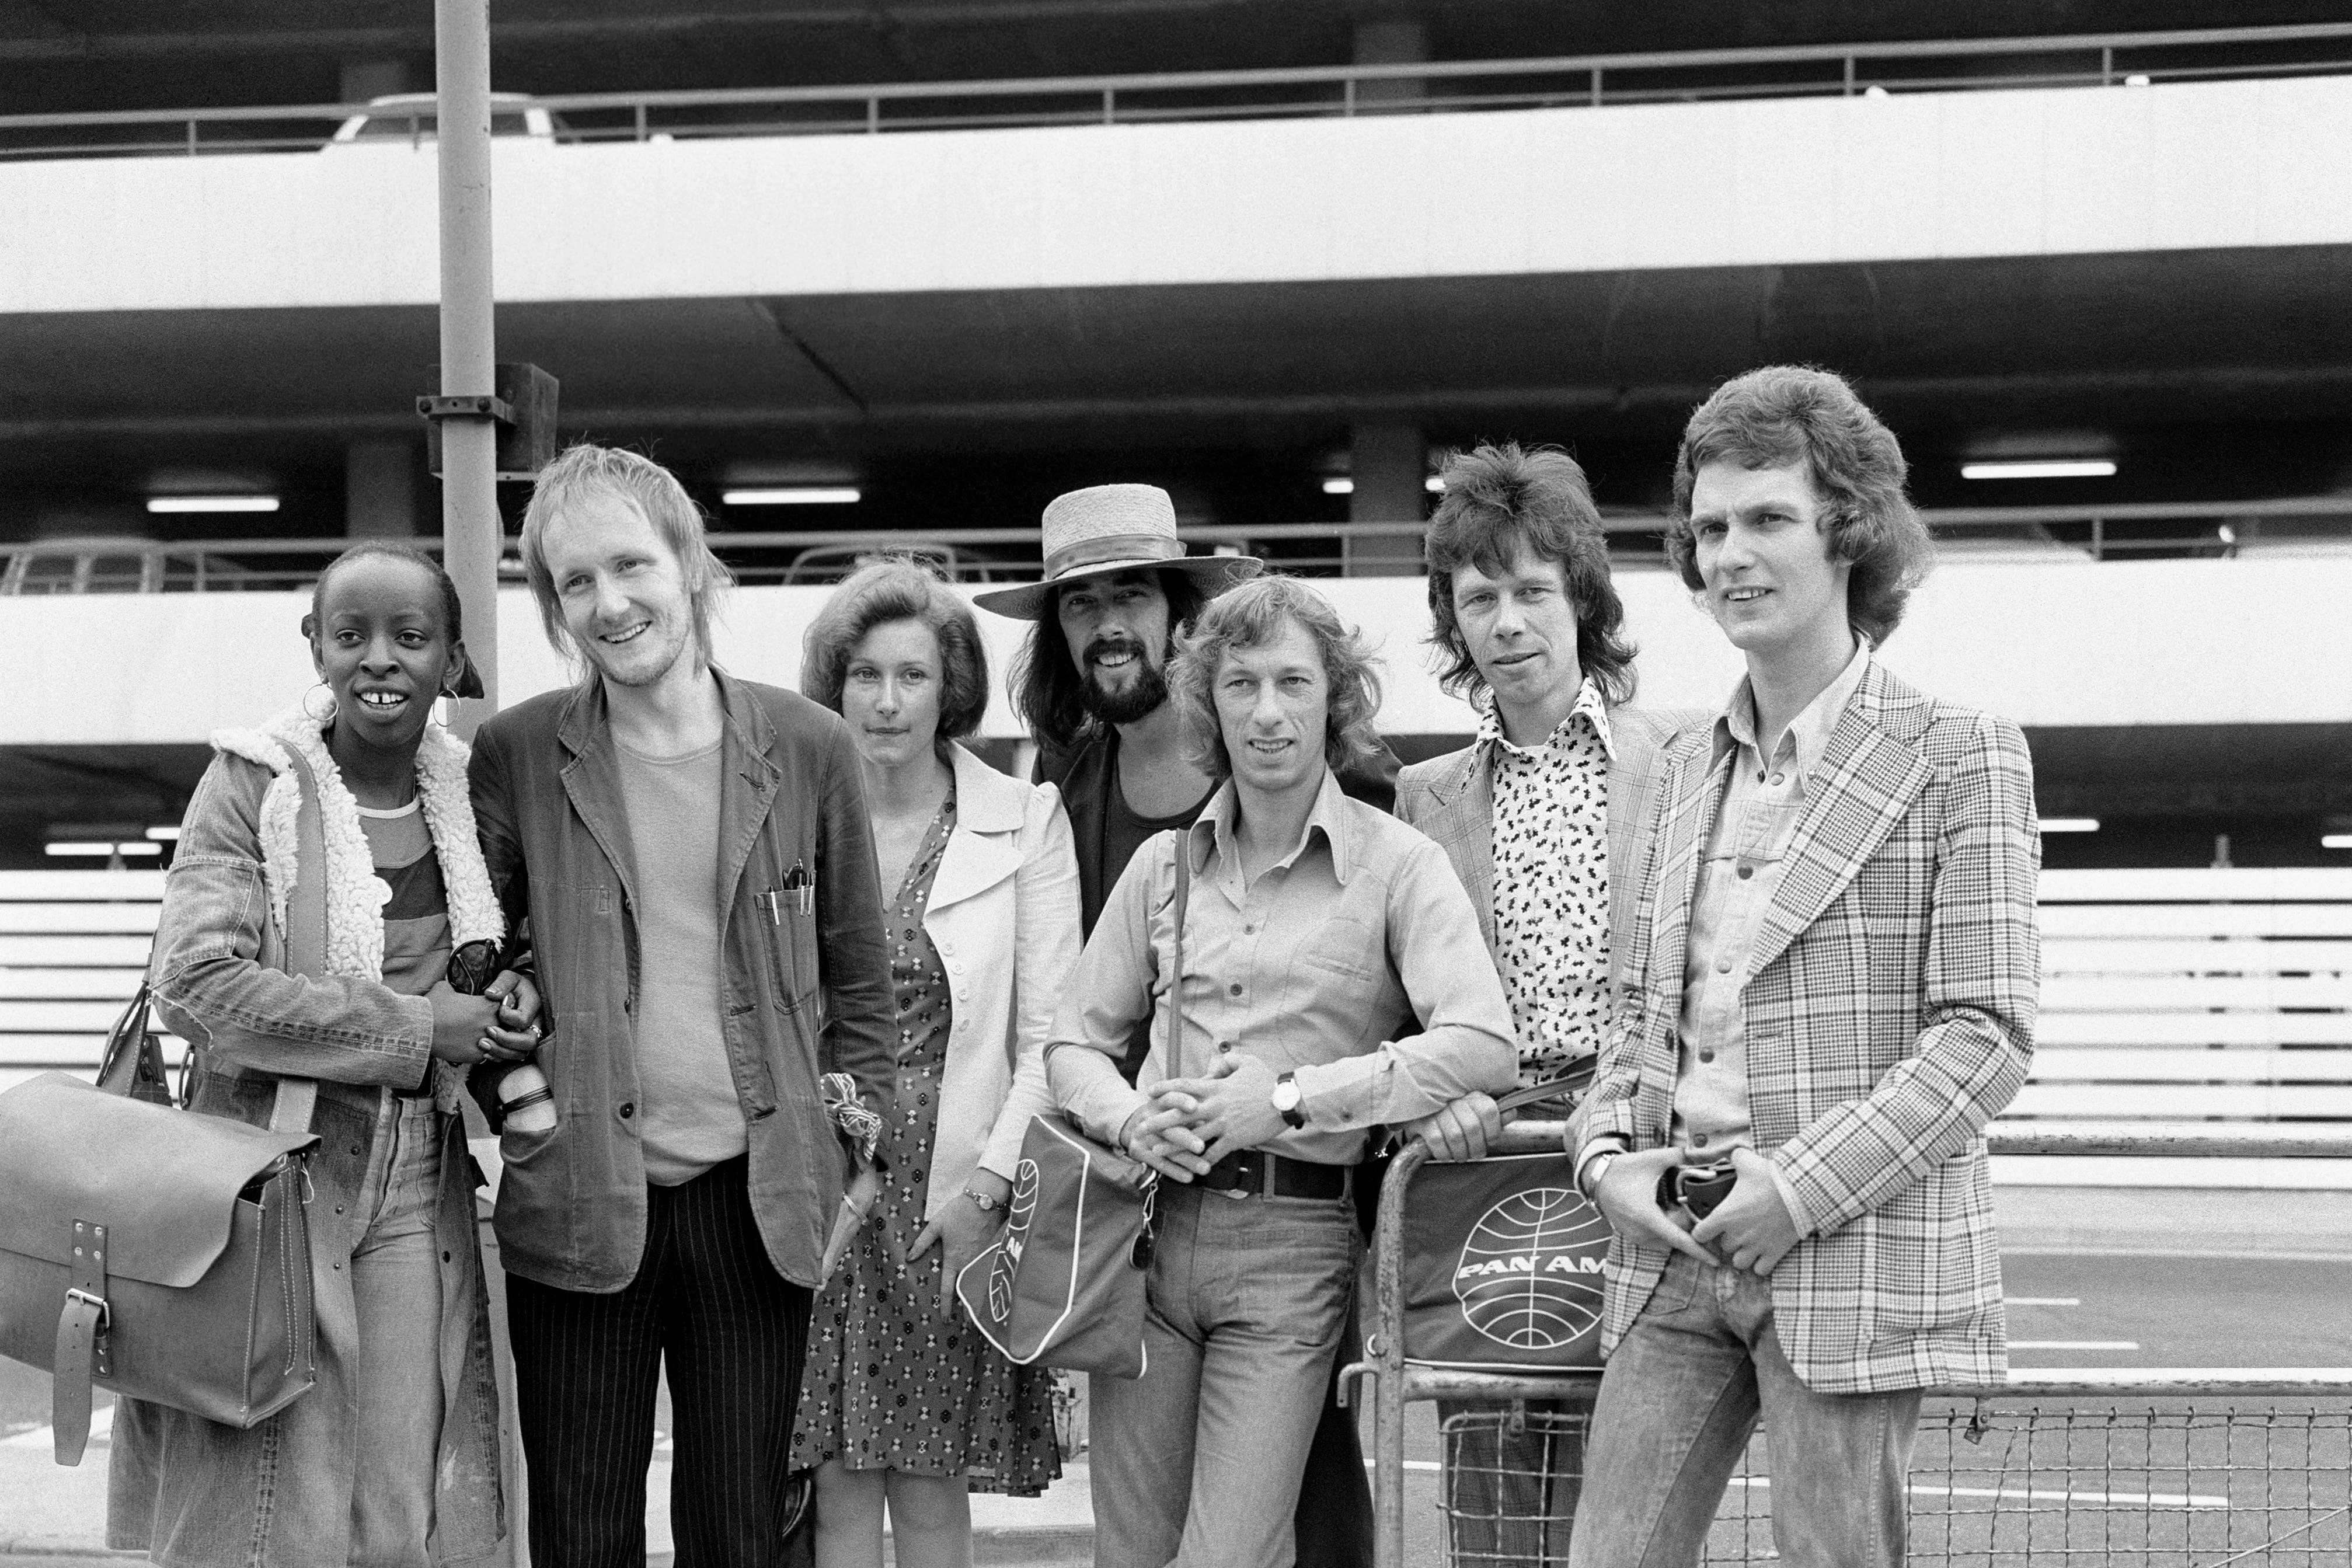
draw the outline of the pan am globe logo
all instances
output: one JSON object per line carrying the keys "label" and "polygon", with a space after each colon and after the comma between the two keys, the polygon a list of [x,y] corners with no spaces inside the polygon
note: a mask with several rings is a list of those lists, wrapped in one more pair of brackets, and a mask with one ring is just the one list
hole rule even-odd
{"label": "pan am globe logo", "polygon": [[1009,1318],[1013,1300],[1013,1281],[1034,1212],[1039,1184],[1039,1172],[1034,1161],[1024,1158],[1016,1166],[1013,1188],[1007,1207],[1007,1219],[988,1279],[988,1305],[993,1320],[1001,1324]]}
{"label": "pan am globe logo", "polygon": [[1492,1206],[1467,1236],[1454,1274],[1454,1289],[1469,1324],[1485,1338],[1519,1352],[1549,1352],[1564,1350],[1600,1321],[1602,1299],[1600,1264],[1591,1244],[1607,1239],[1606,1221],[1568,1189],[1543,1187],[1516,1192]]}

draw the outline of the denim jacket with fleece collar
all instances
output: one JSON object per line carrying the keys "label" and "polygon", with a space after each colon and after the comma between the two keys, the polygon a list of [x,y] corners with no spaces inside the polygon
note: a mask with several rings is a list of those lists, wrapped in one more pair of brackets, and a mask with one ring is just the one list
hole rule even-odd
{"label": "denim jacket with fleece collar", "polygon": [[[797,694],[717,673],[725,714],[719,816],[721,1001],[726,1047],[748,1133],[750,1196],[771,1262],[787,1281],[812,1287],[846,1173],[846,1150],[820,1100],[820,1074],[849,1073],[868,1107],[886,1112],[892,1096],[896,1021],[871,832],[853,741],[839,717]],[[505,1267],[547,1286],[597,1294],[620,1290],[634,1279],[643,1253],[647,1208],[635,1037],[641,954],[637,883],[605,698],[601,683],[540,695],[492,718],[475,738],[470,779],[485,858],[509,921],[526,932],[543,996],[548,1040],[539,1056],[555,1097],[558,1125],[547,1133],[508,1132],[495,1224]],[[806,909],[785,889],[805,878],[813,885]]]}

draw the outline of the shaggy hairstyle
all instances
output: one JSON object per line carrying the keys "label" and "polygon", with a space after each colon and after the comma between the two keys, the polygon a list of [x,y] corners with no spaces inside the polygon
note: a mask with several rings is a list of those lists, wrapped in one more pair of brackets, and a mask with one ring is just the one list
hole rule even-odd
{"label": "shaggy hairstyle", "polygon": [[1931,569],[1935,553],[1928,532],[1904,491],[1907,467],[1896,438],[1840,376],[1814,367],[1782,365],[1754,370],[1722,384],[1693,415],[1685,427],[1674,474],[1675,519],[1666,535],[1667,556],[1689,588],[1702,588],[1689,510],[1697,470],[1712,462],[1729,460],[1751,469],[1804,462],[1823,504],[1819,525],[1827,538],[1830,559],[1851,563],[1847,613],[1854,629],[1882,646],[1902,620],[1910,593]]}
{"label": "shaggy hairstyle", "polygon": [[1491,578],[1502,575],[1522,553],[1537,561],[1558,563],[1577,621],[1577,656],[1584,674],[1597,682],[1607,703],[1621,704],[1633,696],[1635,647],[1622,636],[1623,606],[1611,577],[1606,534],[1580,465],[1553,447],[1524,450],[1514,442],[1451,455],[1440,473],[1444,491],[1423,541],[1433,630],[1428,639],[1448,661],[1440,684],[1456,696],[1474,697],[1486,687],[1460,626],[1454,605],[1454,575],[1466,563]]}
{"label": "shaggy hairstyle", "polygon": [[709,547],[706,516],[670,471],[639,453],[583,442],[565,450],[541,473],[524,515],[520,548],[528,579],[549,643],[572,663],[583,682],[593,682],[596,669],[575,643],[564,621],[562,603],[544,554],[545,530],[569,509],[598,498],[618,499],[635,507],[650,522],[677,560],[690,599],[694,637],[699,659],[706,667],[713,662],[710,624],[718,599],[733,582],[732,574]]}
{"label": "shaggy hairstyle", "polygon": [[1278,637],[1286,620],[1307,630],[1318,648],[1328,685],[1325,745],[1326,763],[1336,772],[1351,762],[1377,753],[1381,746],[1374,724],[1382,697],[1369,643],[1316,591],[1298,579],[1268,574],[1244,582],[1211,601],[1190,633],[1181,636],[1169,672],[1171,700],[1179,706],[1190,758],[1218,781],[1232,774],[1231,758],[1223,735],[1214,694],[1214,679],[1224,654],[1233,650],[1260,647]]}
{"label": "shaggy hairstyle", "polygon": [[[1059,589],[1051,605],[1035,621],[1012,671],[1010,698],[1013,708],[1043,747],[1062,751],[1079,742],[1095,725],[1081,698],[1084,680],[1058,621]],[[1169,644],[1163,654],[1172,653],[1178,635],[1193,624],[1207,601],[1190,573],[1165,568],[1157,574],[1169,610]]]}
{"label": "shaggy hairstyle", "polygon": [[[462,604],[453,581],[439,559],[414,545],[387,541],[367,541],[351,546],[328,563],[314,583],[310,609],[300,623],[303,636],[316,647],[319,637],[319,622],[329,580],[339,568],[359,560],[372,558],[394,560],[415,565],[432,576],[437,584],[445,618],[445,626],[453,652],[463,653]],[[467,657],[457,683],[458,696],[480,696],[482,691],[479,675]]]}
{"label": "shaggy hairstyle", "polygon": [[827,597],[804,635],[801,684],[802,693],[838,713],[854,648],[878,626],[905,621],[918,622],[932,632],[941,666],[941,692],[937,740],[958,740],[978,730],[992,689],[984,647],[971,609],[929,568],[909,555],[886,555],[862,565]]}

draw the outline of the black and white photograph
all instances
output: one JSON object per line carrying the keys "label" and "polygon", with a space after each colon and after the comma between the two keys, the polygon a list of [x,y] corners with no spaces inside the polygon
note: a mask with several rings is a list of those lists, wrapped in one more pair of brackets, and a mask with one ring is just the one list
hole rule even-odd
{"label": "black and white photograph", "polygon": [[2346,1568],[2352,1553],[2352,16],[2323,0],[0,0],[0,1568]]}

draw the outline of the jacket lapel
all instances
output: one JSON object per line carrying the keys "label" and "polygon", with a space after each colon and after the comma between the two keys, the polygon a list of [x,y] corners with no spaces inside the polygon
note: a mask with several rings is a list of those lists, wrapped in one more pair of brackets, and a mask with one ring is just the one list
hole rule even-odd
{"label": "jacket lapel", "polygon": [[1932,776],[1933,769],[1910,745],[1887,731],[1888,710],[1914,694],[1893,680],[1874,659],[1857,697],[1838,721],[1822,761],[1819,787],[1790,840],[1775,895],[1766,911],[1748,971],[1751,977],[1768,967],[1832,903],[1889,836]]}
{"label": "jacket lapel", "polygon": [[1666,804],[1660,823],[1660,840],[1654,851],[1661,859],[1646,975],[1641,977],[1648,988],[1678,999],[1682,991],[1690,915],[1702,854],[1721,802],[1728,755],[1717,759],[1713,747],[1703,739],[1699,744],[1680,747],[1668,765],[1663,785]]}
{"label": "jacket lapel", "polygon": [[559,738],[572,756],[560,773],[572,806],[604,856],[620,882],[624,898],[632,909],[637,907],[632,840],[627,829],[614,744],[604,710],[602,682],[575,691],[559,725]]}
{"label": "jacket lapel", "polygon": [[1451,766],[1430,784],[1433,811],[1419,826],[1427,837],[1447,848],[1472,900],[1489,952],[1496,946],[1493,888],[1493,790],[1490,766],[1491,746],[1475,743],[1459,754]]}
{"label": "jacket lapel", "polygon": [[927,909],[936,911],[979,894],[1018,872],[1022,858],[1017,837],[1024,820],[1025,789],[958,745],[950,751],[958,795],[956,820],[934,879]]}
{"label": "jacket lapel", "polygon": [[725,710],[719,807],[719,905],[722,931],[737,903],[740,877],[764,826],[780,783],[781,770],[770,755],[774,731],[763,706],[741,691],[731,677],[718,675]]}

